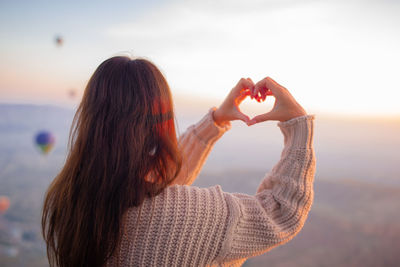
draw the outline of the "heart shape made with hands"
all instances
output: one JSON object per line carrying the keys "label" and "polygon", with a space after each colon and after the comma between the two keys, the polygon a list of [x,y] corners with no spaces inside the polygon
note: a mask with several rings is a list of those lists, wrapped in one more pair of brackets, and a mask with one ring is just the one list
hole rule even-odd
{"label": "heart shape made with hands", "polygon": [[[262,80],[255,84],[254,84],[250,78],[244,79],[243,77],[232,90],[222,104],[213,114],[214,121],[221,126],[226,122],[234,120],[241,120],[249,126],[268,120],[274,120],[285,121],[295,117],[302,116],[307,114],[304,109],[300,106],[287,89],[276,82],[271,77],[267,77]],[[250,106],[243,102],[249,97],[263,103],[267,98],[267,96],[274,96],[275,101],[274,102],[272,108],[269,108],[270,102],[266,102],[268,106],[261,109],[255,109],[254,105]],[[256,113],[256,116],[251,118],[247,115],[251,115]]]}
{"label": "heart shape made with hands", "polygon": [[[240,114],[237,115],[239,119],[247,123],[249,126],[255,123],[255,120],[257,120],[265,114],[269,113],[273,108],[276,102],[265,101],[271,98],[267,96],[273,96],[271,89],[279,85],[274,81],[268,77],[260,81],[255,84],[250,78],[245,79],[243,78],[241,79],[233,90],[235,97],[235,104],[237,111]],[[256,105],[250,104],[250,100],[255,100],[260,103],[266,103],[261,105]]]}
{"label": "heart shape made with hands", "polygon": [[[252,119],[258,115],[260,115],[268,112],[271,111],[274,105],[275,99],[273,96],[267,96],[265,100],[263,100],[257,101],[254,97],[253,99],[249,96],[248,96],[238,105],[240,112]],[[255,101],[257,104],[256,106],[254,103]]]}
{"label": "heart shape made with hands", "polygon": [[[305,110],[301,106],[293,97],[287,89],[279,84],[270,77],[267,77],[255,84],[249,79],[241,79],[233,91],[235,98],[237,119],[244,121],[248,126],[265,121],[270,120],[286,121],[296,117],[303,116],[307,114]],[[241,110],[241,104],[249,95],[257,100],[258,102],[266,100],[268,96],[274,96],[275,101],[269,111],[267,109],[262,111],[256,112],[256,116],[250,119],[246,114],[250,114],[250,111],[245,109]]]}

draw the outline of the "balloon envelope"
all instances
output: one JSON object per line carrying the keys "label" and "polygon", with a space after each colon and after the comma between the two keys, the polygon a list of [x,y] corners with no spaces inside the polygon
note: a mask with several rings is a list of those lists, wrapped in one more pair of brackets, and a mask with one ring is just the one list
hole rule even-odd
{"label": "balloon envelope", "polygon": [[55,38],[55,42],[58,47],[59,45],[59,47],[63,45],[63,41],[64,42],[62,37],[60,36],[56,36]]}
{"label": "balloon envelope", "polygon": [[44,155],[50,152],[54,145],[55,141],[55,139],[53,135],[49,132],[45,131],[40,131],[36,136],[35,140],[36,144]]}
{"label": "balloon envelope", "polygon": [[0,214],[6,212],[10,205],[10,201],[8,197],[6,196],[0,196]]}

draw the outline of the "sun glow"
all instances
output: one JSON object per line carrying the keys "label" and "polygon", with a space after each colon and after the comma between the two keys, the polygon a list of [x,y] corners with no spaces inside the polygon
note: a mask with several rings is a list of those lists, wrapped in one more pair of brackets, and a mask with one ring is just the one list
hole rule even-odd
{"label": "sun glow", "polygon": [[[241,77],[250,77],[255,82],[268,75],[290,90],[300,103],[313,112],[339,114],[400,116],[400,81],[397,77],[397,64],[400,60],[400,38],[398,34],[400,27],[400,19],[397,15],[400,7],[397,3],[329,1],[318,2],[264,1],[221,1],[175,1],[152,7],[145,12],[134,16],[117,18],[113,21],[98,22],[99,18],[93,17],[97,24],[78,27],[65,26],[64,33],[49,26],[45,28],[48,39],[43,38],[43,33],[36,35],[29,34],[30,45],[26,46],[22,36],[13,31],[13,27],[22,27],[19,23],[2,29],[2,33],[14,37],[2,40],[0,55],[0,101],[71,102],[67,92],[72,87],[82,92],[88,79],[98,65],[105,59],[122,51],[129,51],[134,56],[146,56],[163,70],[175,96],[189,97],[192,105],[200,98],[207,99],[208,103],[221,101]],[[54,33],[61,32],[64,41],[62,46],[54,45]],[[32,22],[34,31],[38,31],[40,27]],[[135,10],[133,5],[124,8]],[[342,19],[336,19],[339,12]],[[261,106],[251,103],[257,109]]]}

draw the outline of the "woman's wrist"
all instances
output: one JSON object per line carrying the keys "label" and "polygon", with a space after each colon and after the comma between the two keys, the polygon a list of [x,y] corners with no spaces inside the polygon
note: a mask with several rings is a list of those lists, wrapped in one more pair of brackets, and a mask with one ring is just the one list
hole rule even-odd
{"label": "woman's wrist", "polygon": [[306,116],[307,114],[306,112],[302,112],[298,111],[300,112],[294,112],[289,116],[286,118],[282,120],[279,121],[284,122],[285,122],[296,118]]}
{"label": "woman's wrist", "polygon": [[221,117],[221,112],[219,108],[218,108],[212,113],[212,117],[215,123],[216,124],[221,127],[222,127],[228,123],[230,122],[225,120],[224,120],[222,116]]}

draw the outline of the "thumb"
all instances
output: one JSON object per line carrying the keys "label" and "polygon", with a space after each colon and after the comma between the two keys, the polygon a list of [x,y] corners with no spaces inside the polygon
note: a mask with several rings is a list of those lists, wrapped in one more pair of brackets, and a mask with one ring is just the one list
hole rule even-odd
{"label": "thumb", "polygon": [[246,123],[247,125],[250,121],[250,118],[246,115],[239,111],[236,111],[235,113],[235,117],[240,120]]}
{"label": "thumb", "polygon": [[274,113],[275,112],[271,111],[270,112],[255,116],[255,117],[250,120],[247,124],[249,126],[262,122],[269,120],[274,120],[275,118]]}

